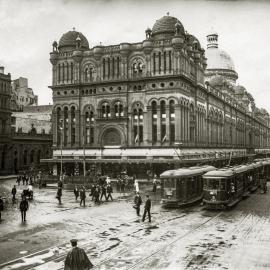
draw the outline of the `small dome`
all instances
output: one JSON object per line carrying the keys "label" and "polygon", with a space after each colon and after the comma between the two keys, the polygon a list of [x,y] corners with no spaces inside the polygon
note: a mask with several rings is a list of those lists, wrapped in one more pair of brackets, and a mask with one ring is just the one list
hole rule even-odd
{"label": "small dome", "polygon": [[58,45],[59,50],[64,49],[68,50],[72,50],[76,48],[76,42],[78,39],[78,37],[81,41],[81,48],[85,49],[89,49],[89,45],[88,41],[84,35],[80,32],[74,30],[72,31],[68,31],[67,33],[63,34],[59,42],[59,47]]}
{"label": "small dome", "polygon": [[177,18],[170,16],[166,15],[168,16],[163,16],[161,19],[157,20],[152,29],[152,35],[154,36],[160,34],[174,34],[175,32],[176,25],[180,28],[180,32],[184,34],[185,31],[183,26],[179,20]]}
{"label": "small dome", "polygon": [[240,85],[234,87],[235,93],[237,95],[244,95],[246,90],[245,87],[244,87]]}

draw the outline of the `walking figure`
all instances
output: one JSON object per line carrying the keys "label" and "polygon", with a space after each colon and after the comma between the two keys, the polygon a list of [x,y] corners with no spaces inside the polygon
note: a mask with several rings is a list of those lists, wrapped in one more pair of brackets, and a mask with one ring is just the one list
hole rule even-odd
{"label": "walking figure", "polygon": [[78,248],[77,245],[78,240],[77,239],[73,239],[71,240],[70,241],[72,246],[72,250],[68,252],[65,262],[64,270],[87,270],[93,268],[93,265],[87,256],[85,252],[82,248]]}
{"label": "walking figure", "polygon": [[100,200],[101,202],[104,195],[105,200],[107,200],[107,196],[106,193],[107,189],[106,188],[106,184],[103,184],[102,188],[101,186],[101,193]]}
{"label": "walking figure", "polygon": [[60,204],[61,204],[62,190],[62,188],[58,187],[56,198],[58,199],[59,203]]}
{"label": "walking figure", "polygon": [[85,200],[86,198],[85,187],[82,186],[80,192],[80,205],[81,207],[82,203],[85,208]]}
{"label": "walking figure", "polygon": [[136,180],[134,182],[134,186],[136,194],[138,191],[139,193],[139,185],[138,180]]}
{"label": "walking figure", "polygon": [[91,186],[91,192],[89,196],[92,196],[92,200],[93,202],[95,198],[95,194],[96,186],[97,185],[93,184]]}
{"label": "walking figure", "polygon": [[153,187],[152,192],[155,193],[156,193],[157,189],[157,180],[158,179],[154,178],[153,183]]}
{"label": "walking figure", "polygon": [[17,175],[17,180],[15,181],[19,184],[17,185],[20,185],[21,179],[21,175],[19,175],[18,177]]}
{"label": "walking figure", "polygon": [[0,222],[2,220],[1,217],[1,213],[4,209],[4,202],[0,194]]}
{"label": "walking figure", "polygon": [[112,202],[113,200],[112,195],[111,195],[113,192],[112,186],[109,184],[107,186],[107,195],[108,193],[106,200],[107,200],[107,202],[110,197]]}
{"label": "walking figure", "polygon": [[16,195],[17,191],[15,184],[14,187],[13,187],[11,192],[12,196],[12,204],[15,204],[16,199]]}
{"label": "walking figure", "polygon": [[22,222],[25,222],[26,220],[26,212],[28,211],[29,207],[28,200],[27,202],[25,195],[24,197],[23,195],[22,200],[20,203],[20,207]]}
{"label": "walking figure", "polygon": [[136,210],[137,216],[140,216],[140,207],[142,203],[142,200],[139,192],[137,192],[134,199],[134,207]]}
{"label": "walking figure", "polygon": [[76,185],[74,189],[75,200],[77,201],[77,200],[79,196],[79,191]]}
{"label": "walking figure", "polygon": [[100,190],[99,185],[97,185],[94,193],[95,203],[98,204],[100,203],[99,197],[100,193]]}
{"label": "walking figure", "polygon": [[147,213],[148,215],[149,222],[151,222],[151,212],[150,214],[151,207],[151,201],[148,194],[147,196],[146,194],[146,200],[145,204],[143,217],[142,220],[144,223],[145,219]]}

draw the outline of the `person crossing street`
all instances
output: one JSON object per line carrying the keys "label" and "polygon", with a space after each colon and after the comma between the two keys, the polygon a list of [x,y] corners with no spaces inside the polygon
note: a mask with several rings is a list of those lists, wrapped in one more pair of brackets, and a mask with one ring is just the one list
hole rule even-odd
{"label": "person crossing street", "polygon": [[20,203],[20,209],[21,213],[22,223],[26,221],[26,212],[28,211],[29,207],[28,200],[27,202],[25,195],[24,197],[23,195],[22,200]]}
{"label": "person crossing street", "polygon": [[147,196],[146,194],[146,200],[145,204],[143,217],[142,220],[144,223],[145,219],[147,213],[148,215],[149,222],[151,222],[151,212],[150,214],[151,207],[151,201],[148,194]]}
{"label": "person crossing street", "polygon": [[85,203],[86,195],[85,188],[83,185],[80,190],[80,207],[83,203],[83,207],[85,207]]}
{"label": "person crossing street", "polygon": [[139,192],[137,192],[135,197],[134,200],[134,207],[136,210],[137,216],[140,216],[140,207],[142,203],[142,200]]}
{"label": "person crossing street", "polygon": [[12,196],[12,204],[15,204],[16,199],[16,195],[17,191],[15,184],[14,187],[13,187],[11,192]]}

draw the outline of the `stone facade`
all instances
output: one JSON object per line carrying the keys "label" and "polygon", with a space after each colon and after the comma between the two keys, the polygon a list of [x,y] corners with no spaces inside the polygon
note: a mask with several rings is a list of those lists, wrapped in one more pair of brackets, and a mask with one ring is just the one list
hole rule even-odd
{"label": "stone facade", "polygon": [[[115,160],[120,159],[124,162],[139,163],[157,159],[163,164],[179,158],[177,151],[181,146],[180,156],[184,153],[197,153],[199,159],[206,153],[221,152],[227,149],[242,150],[245,154],[247,149],[269,148],[269,115],[260,116],[253,111],[249,112],[236,97],[229,85],[215,85],[212,80],[205,84],[205,74],[207,63],[205,52],[197,38],[187,33],[179,20],[170,16],[165,16],[155,22],[153,28],[145,31],[146,38],[141,43],[122,43],[117,45],[89,47],[86,37],[81,33],[74,30],[64,34],[58,43],[54,41],[50,59],[52,64],[53,118],[53,138],[54,158],[59,160],[60,155],[70,162],[86,160],[90,164],[99,161],[106,163],[106,159]],[[230,72],[235,75],[237,72]]]}
{"label": "stone facade", "polygon": [[22,111],[25,106],[34,105],[38,105],[38,96],[34,94],[33,89],[28,87],[28,79],[26,78],[21,77],[12,81],[12,99],[11,101],[12,111]]}
{"label": "stone facade", "polygon": [[9,150],[9,145],[11,140],[10,136],[10,132],[11,110],[10,106],[11,90],[11,77],[10,73],[6,74],[4,74],[4,67],[0,67],[0,172],[5,172],[6,164],[6,160],[8,156]]}

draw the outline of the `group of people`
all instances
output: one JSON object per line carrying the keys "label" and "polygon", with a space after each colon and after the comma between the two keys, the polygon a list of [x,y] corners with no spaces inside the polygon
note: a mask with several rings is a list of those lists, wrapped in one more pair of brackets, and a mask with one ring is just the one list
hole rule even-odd
{"label": "group of people", "polygon": [[22,185],[26,185],[30,184],[33,185],[33,177],[31,175],[27,175],[25,172],[23,175],[18,175],[17,178],[16,182],[19,186],[22,181]]}

